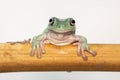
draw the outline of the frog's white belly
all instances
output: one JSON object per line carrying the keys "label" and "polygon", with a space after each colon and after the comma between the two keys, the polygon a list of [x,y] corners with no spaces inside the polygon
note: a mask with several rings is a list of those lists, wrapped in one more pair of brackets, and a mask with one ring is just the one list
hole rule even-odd
{"label": "frog's white belly", "polygon": [[51,44],[57,45],[61,46],[71,44],[74,40],[74,38],[72,34],[68,36],[69,35],[62,35],[50,33],[48,33],[47,36],[47,38]]}

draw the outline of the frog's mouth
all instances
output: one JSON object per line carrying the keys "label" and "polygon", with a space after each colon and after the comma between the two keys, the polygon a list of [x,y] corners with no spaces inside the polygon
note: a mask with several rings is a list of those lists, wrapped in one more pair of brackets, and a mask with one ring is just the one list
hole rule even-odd
{"label": "frog's mouth", "polygon": [[58,34],[69,34],[75,32],[72,30],[58,30],[50,29],[50,31]]}
{"label": "frog's mouth", "polygon": [[67,40],[74,34],[73,31],[69,30],[65,31],[67,30],[62,31],[64,30],[61,31],[60,29],[59,31],[57,30],[49,29],[48,36],[51,40],[54,40],[54,42],[58,42],[62,43]]}

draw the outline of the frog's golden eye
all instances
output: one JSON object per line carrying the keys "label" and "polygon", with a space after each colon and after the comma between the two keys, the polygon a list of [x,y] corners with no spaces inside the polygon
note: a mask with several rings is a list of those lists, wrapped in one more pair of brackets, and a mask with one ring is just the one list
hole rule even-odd
{"label": "frog's golden eye", "polygon": [[54,19],[52,18],[50,19],[49,20],[49,24],[52,25],[53,25],[54,21]]}
{"label": "frog's golden eye", "polygon": [[72,26],[76,25],[75,24],[75,20],[73,19],[71,19],[70,24]]}

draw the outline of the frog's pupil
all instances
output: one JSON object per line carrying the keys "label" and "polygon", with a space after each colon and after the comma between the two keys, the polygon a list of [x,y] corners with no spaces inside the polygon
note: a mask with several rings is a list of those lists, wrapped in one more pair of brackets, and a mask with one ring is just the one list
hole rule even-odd
{"label": "frog's pupil", "polygon": [[49,22],[52,22],[54,20],[50,19]]}
{"label": "frog's pupil", "polygon": [[70,21],[74,24],[75,22],[75,20]]}

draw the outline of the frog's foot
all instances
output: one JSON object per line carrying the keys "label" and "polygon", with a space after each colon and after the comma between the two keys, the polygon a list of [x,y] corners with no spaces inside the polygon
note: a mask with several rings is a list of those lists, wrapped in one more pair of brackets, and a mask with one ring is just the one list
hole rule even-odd
{"label": "frog's foot", "polygon": [[34,56],[35,52],[36,49],[37,57],[37,58],[41,58],[41,54],[44,53],[45,53],[44,45],[41,45],[41,42],[40,45],[36,45],[31,51],[30,56]]}
{"label": "frog's foot", "polygon": [[75,42],[74,44],[73,42],[73,45],[77,45],[78,46],[78,50],[77,54],[78,56],[82,55],[83,60],[87,61],[88,59],[89,58],[85,55],[84,50],[84,48],[80,46],[82,46],[83,45],[79,42]]}
{"label": "frog's foot", "polygon": [[32,49],[30,53],[30,56],[34,56],[35,55],[35,51],[36,53],[38,58],[41,58],[41,54],[44,53],[45,53],[44,45],[44,41],[42,40],[40,40],[40,41],[35,38],[37,37],[34,37],[32,43]]}

